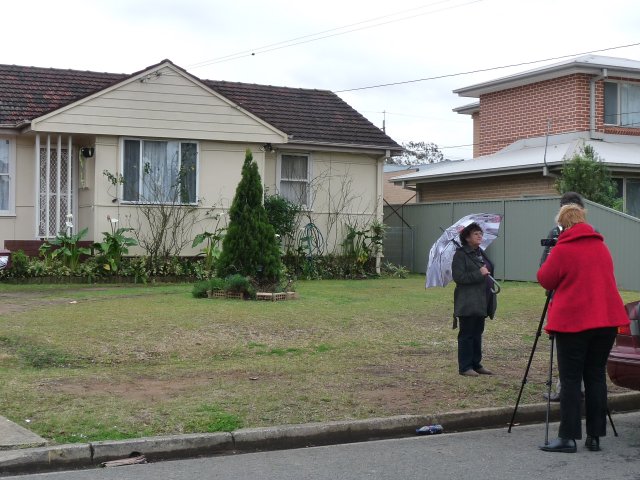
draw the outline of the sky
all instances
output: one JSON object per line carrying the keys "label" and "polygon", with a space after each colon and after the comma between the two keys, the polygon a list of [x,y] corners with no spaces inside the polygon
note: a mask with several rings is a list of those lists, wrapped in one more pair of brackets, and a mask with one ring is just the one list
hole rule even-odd
{"label": "sky", "polygon": [[410,0],[324,0],[320,2],[283,0],[33,0],[3,2],[1,64],[8,64],[132,74],[167,58],[200,79],[221,80],[333,91],[397,142],[421,141],[437,143],[446,158],[459,159],[472,157],[472,118],[451,111],[477,100],[458,96],[453,90],[547,65],[586,53],[640,60],[640,3],[636,0]]}

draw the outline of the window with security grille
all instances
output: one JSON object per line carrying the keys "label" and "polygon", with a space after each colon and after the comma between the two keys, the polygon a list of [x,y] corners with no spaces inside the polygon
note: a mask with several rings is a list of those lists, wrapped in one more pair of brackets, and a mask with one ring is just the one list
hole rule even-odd
{"label": "window with security grille", "polygon": [[198,147],[197,143],[176,141],[157,141],[134,139],[125,139],[123,143],[123,200],[128,202],[174,204],[196,204],[197,197],[198,161],[197,163]]}

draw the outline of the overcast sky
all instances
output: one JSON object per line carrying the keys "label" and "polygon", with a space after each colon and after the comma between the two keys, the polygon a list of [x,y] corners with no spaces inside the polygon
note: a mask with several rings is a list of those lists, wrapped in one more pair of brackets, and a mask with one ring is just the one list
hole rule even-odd
{"label": "overcast sky", "polygon": [[[558,60],[474,73],[467,72],[578,54],[633,44],[639,45],[597,52],[602,55],[640,60],[640,1],[634,0],[397,0],[324,0],[320,2],[281,0],[35,0],[3,2],[2,43],[0,63],[121,73],[133,73],[167,58],[199,78],[332,90],[380,128],[386,117],[386,132],[397,142],[424,141],[437,143],[447,158],[471,158],[472,140],[471,117],[452,112],[453,108],[475,101],[452,94],[452,90],[549,64]],[[412,82],[399,85],[356,90],[360,88],[399,82]]]}

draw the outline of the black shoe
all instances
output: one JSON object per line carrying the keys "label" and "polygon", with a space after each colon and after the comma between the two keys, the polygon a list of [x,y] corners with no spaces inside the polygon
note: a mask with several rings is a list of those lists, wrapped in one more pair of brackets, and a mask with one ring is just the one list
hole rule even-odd
{"label": "black shoe", "polygon": [[586,438],[585,445],[586,448],[591,451],[599,451],[601,450],[599,444],[599,437],[595,436],[589,436],[589,434]]}
{"label": "black shoe", "polygon": [[557,438],[548,444],[540,446],[540,450],[550,452],[573,453],[577,451],[576,443],[574,439],[569,439]]}

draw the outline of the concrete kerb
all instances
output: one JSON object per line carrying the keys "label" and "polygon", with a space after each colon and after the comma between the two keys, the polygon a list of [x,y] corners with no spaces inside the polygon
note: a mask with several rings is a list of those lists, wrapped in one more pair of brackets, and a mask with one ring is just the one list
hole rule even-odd
{"label": "concrete kerb", "polygon": [[[29,472],[95,467],[106,461],[120,459],[141,454],[151,461],[280,449],[344,443],[377,439],[413,436],[417,427],[437,423],[443,425],[445,432],[456,432],[475,429],[507,427],[513,413],[513,406],[465,411],[459,411],[436,415],[408,415],[364,420],[344,421],[243,429],[228,433],[194,434],[142,438],[130,440],[111,441],[0,451],[0,475]],[[546,403],[519,405],[514,425],[544,422],[546,417]],[[609,396],[609,408],[611,413],[640,410],[640,391]],[[557,420],[559,413],[559,404],[552,404],[550,420]]]}

